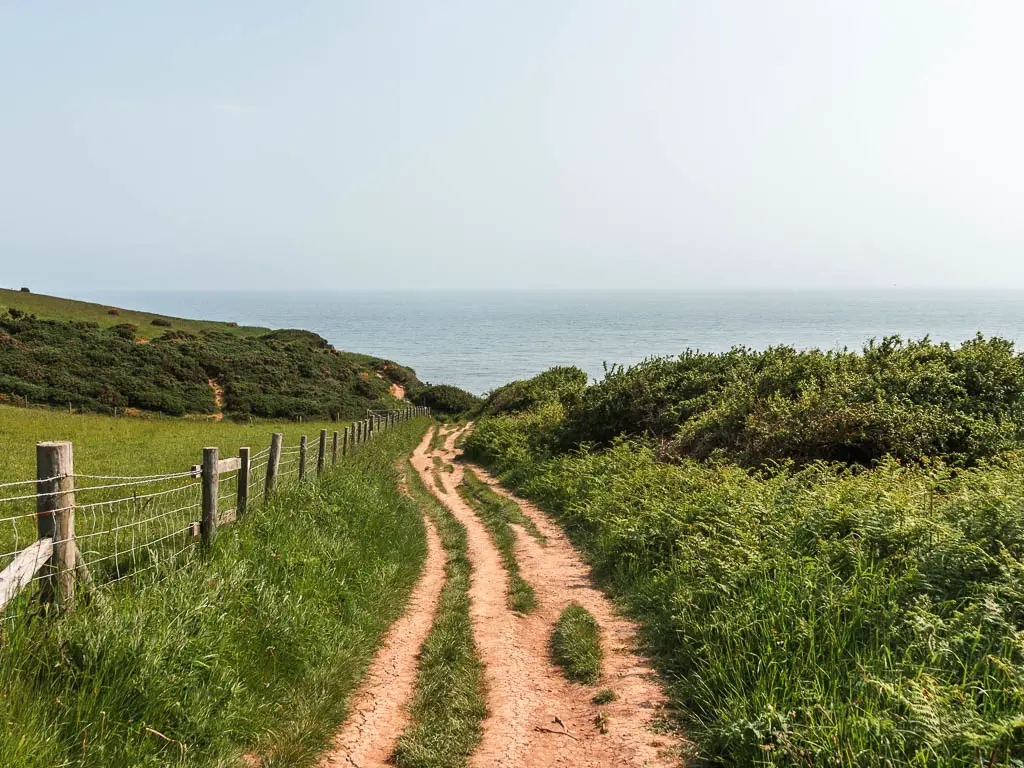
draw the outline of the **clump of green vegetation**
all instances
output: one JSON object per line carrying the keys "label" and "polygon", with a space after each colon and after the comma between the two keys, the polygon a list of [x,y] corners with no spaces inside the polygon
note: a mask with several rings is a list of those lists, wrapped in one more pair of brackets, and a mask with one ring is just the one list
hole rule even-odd
{"label": "clump of green vegetation", "polygon": [[762,351],[739,348],[723,354],[705,354],[689,351],[677,358],[655,358],[629,368],[612,367],[601,382],[585,387],[585,379],[560,369],[496,390],[484,405],[483,413],[493,415],[561,408],[561,416],[538,426],[537,443],[558,452],[582,445],[610,446],[620,436],[657,440],[661,457],[727,460],[753,468],[788,461],[805,464],[820,460],[868,465],[888,455],[909,462],[937,457],[965,466],[1021,445],[1024,440],[1024,361],[1009,341],[978,336],[957,348],[924,340],[907,342],[895,337],[866,345],[862,351],[804,351],[780,346]]}
{"label": "clump of green vegetation", "polygon": [[165,318],[159,317],[155,317],[150,321],[151,325],[159,327],[168,328],[172,327],[171,321]]}
{"label": "clump of green vegetation", "polygon": [[600,641],[600,627],[592,614],[580,605],[574,604],[564,609],[553,629],[551,640],[551,649],[554,660],[568,679],[588,685],[594,685],[600,678],[603,652]]}
{"label": "clump of green vegetation", "polygon": [[409,492],[436,525],[447,555],[446,582],[441,594],[434,624],[421,652],[416,697],[411,708],[412,724],[399,740],[393,761],[398,768],[463,768],[481,738],[483,720],[487,713],[482,665],[477,654],[469,610],[469,590],[471,566],[467,553],[466,530],[454,517],[424,486],[417,473],[407,461],[405,471]]}
{"label": "clump of green vegetation", "polygon": [[885,458],[869,469],[817,462],[754,472],[727,462],[666,461],[657,442],[620,438],[604,449],[555,450],[546,437],[561,430],[567,407],[550,401],[531,412],[481,419],[468,440],[469,448],[504,474],[502,478],[555,514],[590,560],[597,578],[641,622],[647,646],[670,684],[670,695],[705,760],[726,765],[873,765],[954,767],[1019,765],[1024,757],[1024,643],[1021,632],[1024,602],[1024,457],[1014,452],[964,469],[934,458],[907,465]]}
{"label": "clump of green vegetation", "polygon": [[431,407],[433,415],[457,416],[465,414],[477,408],[481,402],[480,398],[467,391],[451,385],[427,385],[417,390],[409,398],[415,405]]}
{"label": "clump of green vegetation", "polygon": [[[167,765],[211,766],[240,764],[243,753],[256,753],[268,764],[305,764],[328,743],[345,713],[346,704],[389,624],[400,615],[426,555],[422,523],[417,505],[398,491],[396,459],[408,453],[421,437],[426,422],[418,420],[389,431],[331,469],[318,484],[286,488],[269,506],[256,505],[245,518],[221,531],[216,544],[206,557],[196,552],[186,566],[163,572],[159,581],[142,576],[104,588],[74,612],[40,621],[5,621],[0,668],[0,765],[34,766],[73,765],[100,768]],[[118,429],[124,423],[150,428],[147,422],[114,422]]]}
{"label": "clump of green vegetation", "polygon": [[[508,576],[508,606],[514,611],[524,614],[530,613],[536,606],[536,595],[532,586],[521,577],[519,566],[515,553],[516,534],[509,523],[507,511],[504,507],[491,503],[476,492],[482,483],[467,468],[463,482],[458,487],[459,494],[474,510],[489,531],[492,540],[499,551]],[[476,479],[475,485],[470,478]]]}
{"label": "clump of green vegetation", "polygon": [[617,698],[617,694],[611,689],[603,689],[596,694],[591,700],[594,705],[602,706],[614,702]]}
{"label": "clump of green vegetation", "polygon": [[55,405],[99,412],[132,409],[175,416],[213,414],[218,409],[210,382],[215,380],[224,391],[224,410],[229,416],[279,419],[330,420],[360,415],[368,408],[386,408],[392,404],[389,375],[409,380],[393,362],[336,352],[323,338],[305,331],[274,331],[255,337],[205,330],[198,335],[172,328],[166,334],[147,343],[137,343],[138,328],[132,323],[122,323],[101,329],[93,323],[41,320],[12,308],[0,316],[0,393],[11,402]]}
{"label": "clump of green vegetation", "polygon": [[480,414],[485,415],[496,415],[529,411],[549,402],[564,399],[573,399],[581,394],[587,385],[587,374],[580,369],[575,367],[555,367],[529,380],[511,382],[491,392],[480,407]]}

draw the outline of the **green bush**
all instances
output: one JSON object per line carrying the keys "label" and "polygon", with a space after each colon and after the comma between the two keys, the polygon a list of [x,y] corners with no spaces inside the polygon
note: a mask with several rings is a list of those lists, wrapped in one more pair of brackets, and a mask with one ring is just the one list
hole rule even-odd
{"label": "green bush", "polygon": [[516,382],[493,392],[482,409],[488,415],[526,411],[557,400],[565,409],[564,424],[547,436],[555,449],[593,443],[607,445],[622,434],[656,440],[665,457],[706,459],[719,456],[751,467],[791,460],[802,464],[822,460],[868,465],[886,456],[915,461],[938,456],[966,465],[1020,444],[1024,431],[1024,366],[1010,341],[976,337],[958,348],[928,341],[905,342],[895,337],[867,345],[860,353],[805,351],[782,346],[759,352],[741,348],[722,354],[705,354],[689,351],[677,358],[653,358],[631,368],[613,367],[600,382],[588,387],[575,369],[555,369],[526,382]]}
{"label": "green bush", "polygon": [[415,405],[430,407],[434,413],[446,415],[460,415],[471,411],[480,405],[481,399],[469,392],[451,385],[428,385],[415,392],[410,399]]}

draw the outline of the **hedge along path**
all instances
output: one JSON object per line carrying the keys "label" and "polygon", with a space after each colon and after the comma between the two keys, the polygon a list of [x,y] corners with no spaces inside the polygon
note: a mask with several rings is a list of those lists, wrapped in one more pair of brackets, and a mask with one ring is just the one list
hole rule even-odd
{"label": "hedge along path", "polygon": [[408,706],[412,700],[418,675],[418,660],[419,652],[433,624],[445,578],[446,555],[433,522],[423,514],[427,543],[427,556],[422,574],[410,597],[406,613],[395,622],[385,635],[381,647],[349,705],[349,714],[329,749],[318,762],[319,768],[386,768],[399,739],[409,723]]}
{"label": "hedge along path", "polygon": [[[456,491],[463,475],[454,443],[464,429],[450,432],[442,450],[431,452],[426,438],[413,455],[413,464],[428,487],[466,528],[468,551],[473,567],[470,591],[471,613],[488,689],[489,717],[484,721],[482,743],[469,764],[479,768],[508,768],[562,766],[593,768],[608,766],[678,766],[684,740],[674,735],[655,734],[651,730],[666,700],[648,663],[636,654],[636,626],[615,614],[610,601],[590,582],[588,569],[561,529],[534,506],[524,504],[501,489],[487,473],[474,466],[481,479],[515,502],[548,540],[543,546],[518,528],[516,551],[522,575],[537,592],[537,608],[527,616],[516,615],[506,606],[507,579],[499,555],[485,527]],[[602,677],[593,688],[569,682],[552,663],[549,646],[551,633],[561,611],[573,601],[586,607],[600,623],[606,652]],[[429,483],[433,455],[454,466],[454,472],[442,472],[443,492]],[[590,698],[601,688],[612,688],[619,698],[607,706],[594,705]],[[606,713],[608,733],[602,734],[595,721],[601,712]]]}

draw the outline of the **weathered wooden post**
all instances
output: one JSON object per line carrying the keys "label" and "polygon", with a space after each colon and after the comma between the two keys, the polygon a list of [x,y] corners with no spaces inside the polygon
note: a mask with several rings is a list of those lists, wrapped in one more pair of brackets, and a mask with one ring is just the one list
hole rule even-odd
{"label": "weathered wooden post", "polygon": [[318,447],[317,466],[317,478],[319,479],[323,472],[325,467],[327,447],[327,429],[321,429],[320,434]]}
{"label": "weathered wooden post", "polygon": [[37,493],[42,495],[37,496],[37,534],[39,538],[50,538],[53,543],[50,561],[51,583],[57,588],[50,594],[55,594],[60,608],[69,608],[73,605],[75,592],[77,547],[75,539],[74,512],[75,501],[74,484],[73,449],[71,441],[43,442],[37,444]]}
{"label": "weathered wooden post", "polygon": [[339,431],[334,431],[332,439],[332,447],[331,452],[332,458],[331,462],[332,466],[336,465],[337,463],[339,451]]}
{"label": "weathered wooden post", "polygon": [[299,461],[298,470],[298,479],[300,483],[304,481],[305,475],[307,452],[307,436],[302,434],[300,441]]}
{"label": "weathered wooden post", "polygon": [[280,461],[281,452],[283,441],[283,433],[273,433],[271,443],[267,467],[265,487],[265,498],[269,498],[276,490],[276,484]]}
{"label": "weathered wooden post", "polygon": [[217,510],[219,487],[218,447],[207,447],[203,449],[202,468],[202,512],[200,526],[200,532],[204,546],[209,547],[215,542],[217,531]]}
{"label": "weathered wooden post", "polygon": [[248,501],[248,495],[250,471],[250,447],[239,447],[239,454],[240,464],[237,476],[237,484],[236,517],[241,518],[246,512]]}
{"label": "weathered wooden post", "polygon": [[350,438],[349,433],[349,427],[345,427],[343,432],[342,441],[342,456],[347,456],[349,449],[349,442]]}

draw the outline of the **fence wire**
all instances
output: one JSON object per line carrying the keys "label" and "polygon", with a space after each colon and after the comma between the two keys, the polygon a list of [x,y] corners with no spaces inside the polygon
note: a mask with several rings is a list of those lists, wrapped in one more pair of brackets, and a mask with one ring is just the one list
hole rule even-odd
{"label": "fence wire", "polygon": [[[202,480],[191,470],[163,474],[119,475],[74,474],[74,506],[52,510],[57,513],[73,509],[77,553],[75,569],[87,588],[99,588],[145,574],[165,573],[185,563],[196,549],[195,525],[202,516]],[[39,607],[53,589],[54,561],[36,570],[48,551],[40,539],[38,507],[41,501],[65,492],[50,490],[53,482],[65,478],[54,477],[43,480],[21,480],[0,482],[0,571],[5,571],[20,557],[26,575],[18,580],[16,596],[0,609],[5,622]],[[251,454],[247,486],[248,510],[265,502],[270,447]],[[293,484],[299,479],[300,447],[283,445],[279,459],[277,481],[279,486]],[[220,474],[217,499],[220,516],[237,507],[239,471]],[[338,461],[359,450],[365,441],[355,442],[356,423],[352,423],[347,444],[339,437]],[[316,477],[318,446],[314,444],[307,449],[305,470],[307,481]],[[332,466],[330,439],[324,459],[325,472]]]}

